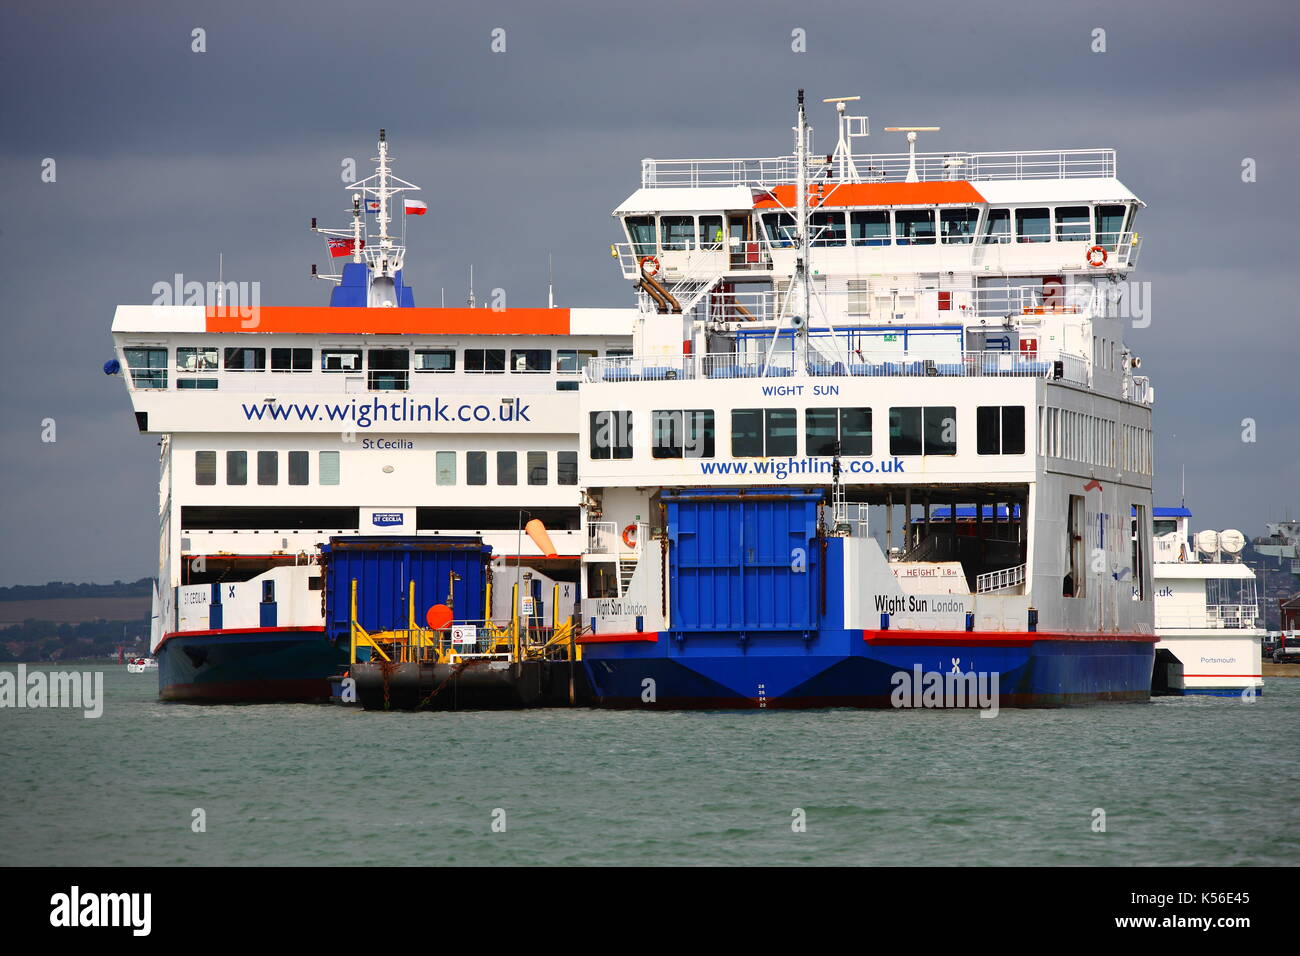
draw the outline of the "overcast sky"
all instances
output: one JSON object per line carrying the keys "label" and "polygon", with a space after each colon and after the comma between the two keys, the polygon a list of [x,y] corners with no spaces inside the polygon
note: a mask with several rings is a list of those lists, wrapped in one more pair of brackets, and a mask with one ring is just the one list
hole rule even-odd
{"label": "overcast sky", "polygon": [[[464,4],[293,2],[116,2],[12,5],[3,15],[0,168],[0,320],[5,324],[0,584],[141,578],[156,571],[157,439],[136,433],[123,380],[103,375],[115,305],[150,302],[153,283],[173,278],[212,280],[222,251],[227,279],[261,282],[262,305],[324,304],[329,288],[308,278],[309,264],[326,260],[308,218],[342,222],[341,158],[370,158],[379,126],[387,127],[399,174],[423,187],[431,213],[412,224],[407,273],[420,305],[463,302],[471,262],[479,292],[504,287],[510,305],[545,305],[547,253],[552,253],[560,305],[627,306],[634,297],[607,254],[616,232],[608,213],[637,186],[642,157],[777,155],[789,151],[794,89],[807,87],[819,150],[833,148],[833,117],[820,98],[858,94],[875,131],[864,150],[895,151],[905,144],[884,125],[941,125],[923,149],[1118,148],[1120,178],[1149,205],[1136,224],[1145,241],[1138,278],[1152,282],[1152,324],[1127,336],[1154,382],[1158,504],[1177,503],[1182,465],[1196,525],[1262,534],[1264,521],[1300,511],[1296,257],[1300,143],[1300,5],[1292,2],[892,2],[534,2]],[[1257,161],[1257,183],[1242,183],[1242,158]],[[191,52],[193,28],[206,29],[207,53]],[[41,182],[43,158],[56,159],[57,182]],[[44,418],[56,419],[57,442],[40,441]],[[1243,418],[1256,420],[1258,442],[1242,442]],[[793,29],[806,30],[807,53],[791,51]],[[506,52],[490,51],[492,29],[505,29]],[[1092,53],[1094,28],[1105,29],[1106,52]]]}

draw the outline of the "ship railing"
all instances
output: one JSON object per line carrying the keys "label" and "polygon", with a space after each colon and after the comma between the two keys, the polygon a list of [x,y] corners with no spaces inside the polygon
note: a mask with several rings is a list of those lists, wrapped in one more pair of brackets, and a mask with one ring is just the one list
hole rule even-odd
{"label": "ship railing", "polygon": [[1160,628],[1247,629],[1257,627],[1256,623],[1260,616],[1258,607],[1250,604],[1242,605],[1207,605],[1204,614],[1192,613],[1184,613],[1180,614],[1157,611],[1155,618],[1155,627]]}
{"label": "ship railing", "polygon": [[595,383],[661,381],[691,379],[787,378],[800,374],[817,377],[1023,377],[1067,380],[1087,385],[1089,364],[1082,357],[1058,353],[1041,354],[1003,351],[929,352],[882,351],[871,352],[852,349],[836,353],[824,346],[822,351],[810,354],[806,367],[800,366],[796,354],[784,349],[769,356],[762,352],[707,353],[692,355],[656,355],[593,359],[584,368],[585,381]]}
{"label": "ship railing", "polygon": [[976,580],[976,593],[990,593],[1014,589],[1023,587],[1025,581],[1026,565],[1022,564],[1017,566],[977,575]]}
{"label": "ship railing", "polygon": [[[915,172],[920,181],[960,180],[977,181],[1115,177],[1117,173],[1116,150],[1109,148],[976,152],[919,152],[915,154]],[[746,158],[642,159],[642,187],[748,186],[762,188],[796,182],[798,159],[788,156]],[[853,154],[852,162],[860,182],[906,182],[913,162],[909,153]],[[820,156],[808,163],[807,173],[811,181],[835,181],[839,167]]]}
{"label": "ship railing", "polygon": [[592,521],[587,523],[588,531],[587,553],[594,554],[613,554],[618,553],[619,534],[616,522],[600,521]]}

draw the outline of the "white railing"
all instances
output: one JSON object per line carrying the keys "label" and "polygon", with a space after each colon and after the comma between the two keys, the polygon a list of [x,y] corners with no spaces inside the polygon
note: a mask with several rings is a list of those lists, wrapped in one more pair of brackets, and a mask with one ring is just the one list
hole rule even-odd
{"label": "white railing", "polygon": [[1029,377],[1054,378],[1059,370],[1053,358],[1072,359],[1071,367],[1084,369],[1086,382],[1086,362],[1075,356],[1040,357],[1029,353],[992,351],[984,352],[960,352],[922,356],[918,353],[854,351],[848,355],[834,356],[818,353],[810,355],[806,368],[802,368],[795,355],[787,350],[775,351],[768,360],[762,352],[638,356],[591,360],[584,370],[585,382],[653,381],[691,379],[784,378],[799,374],[820,377]]}
{"label": "white railing", "polygon": [[976,593],[987,593],[1015,588],[1023,586],[1025,581],[1026,566],[1022,564],[1018,566],[977,575],[976,580]]}
{"label": "white railing", "polygon": [[[1112,148],[1092,149],[984,152],[919,152],[914,156],[917,175],[921,181],[964,180],[976,181],[1106,177],[1116,176],[1116,154]],[[798,163],[793,156],[749,158],[642,159],[642,187],[765,186],[795,182]],[[908,153],[858,154],[851,157],[861,182],[897,182],[906,181],[912,160]],[[838,167],[819,159],[808,164],[807,175],[813,181],[830,179]]]}
{"label": "white railing", "polygon": [[594,554],[606,554],[617,553],[619,541],[618,530],[615,522],[597,521],[592,521],[587,523],[588,535],[587,553]]}
{"label": "white railing", "polygon": [[1158,608],[1155,617],[1155,627],[1160,628],[1247,629],[1256,627],[1256,620],[1261,616],[1256,605],[1244,604],[1242,605],[1206,605],[1205,614],[1161,612]]}
{"label": "white railing", "polygon": [[[177,391],[202,395],[217,391],[268,395],[289,394],[352,395],[365,394],[382,401],[386,395],[397,401],[402,395],[445,395],[451,397],[467,392],[480,392],[503,389],[513,395],[555,393],[557,381],[577,382],[582,374],[578,370],[566,372],[408,372],[405,378],[392,379],[387,372],[327,372],[318,370],[283,372],[222,370],[214,372],[196,373],[141,369],[127,371],[126,377],[130,391]],[[391,383],[407,387],[385,387]]]}

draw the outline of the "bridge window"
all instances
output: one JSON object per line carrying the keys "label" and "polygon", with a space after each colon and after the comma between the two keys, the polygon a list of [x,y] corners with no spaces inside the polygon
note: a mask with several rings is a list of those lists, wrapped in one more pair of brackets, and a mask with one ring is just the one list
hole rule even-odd
{"label": "bridge window", "polygon": [[1088,206],[1056,207],[1056,237],[1058,241],[1087,241],[1091,238],[1090,219],[1090,211]]}
{"label": "bridge window", "polygon": [[226,485],[241,486],[247,485],[247,451],[226,451]]}
{"label": "bridge window", "polygon": [[216,451],[195,451],[195,485],[216,485]]}
{"label": "bridge window", "polygon": [[320,451],[318,457],[318,480],[320,485],[338,485],[340,481],[339,451]]}
{"label": "bridge window", "polygon": [[852,245],[883,246],[890,244],[890,215],[888,211],[861,211],[851,213],[849,219]]}
{"label": "bridge window", "polygon": [[981,455],[1012,454],[1017,455],[1025,453],[1025,410],[1023,406],[979,406],[977,410],[977,453]]}
{"label": "bridge window", "polygon": [[695,228],[694,218],[690,216],[660,216],[661,247],[666,251],[677,250],[688,250],[692,248]]}
{"label": "bridge window", "polygon": [[976,208],[960,208],[958,209],[940,209],[940,219],[942,240],[943,244],[969,244],[973,243],[980,211]]}
{"label": "bridge window", "polygon": [[360,349],[323,349],[321,351],[321,370],[327,372],[349,372],[360,371],[362,366],[362,353]]}
{"label": "bridge window", "polygon": [[869,456],[872,450],[871,408],[807,408],[805,412],[805,448],[808,456]]}
{"label": "bridge window", "polygon": [[814,246],[831,247],[846,246],[847,236],[847,230],[845,216],[842,212],[817,212],[810,215],[810,244]]}
{"label": "bridge window", "polygon": [[177,370],[181,372],[199,372],[216,371],[218,367],[218,350],[214,347],[177,347],[176,352]]}
{"label": "bridge window", "polygon": [[473,486],[487,485],[487,453],[483,451],[467,451],[466,456],[466,468],[467,484]]}
{"label": "bridge window", "polygon": [[633,422],[632,411],[602,411],[589,413],[590,430],[589,434],[590,456],[592,460],[609,459],[630,459],[632,455]]}
{"label": "bridge window", "polygon": [[1005,208],[989,210],[982,241],[983,244],[997,244],[1010,242],[1011,237],[1010,220],[1010,210]]}
{"label": "bridge window", "polygon": [[224,348],[224,366],[226,371],[240,372],[245,371],[265,371],[266,352],[264,348],[235,348]]}
{"label": "bridge window", "polygon": [[897,456],[908,455],[956,455],[956,408],[951,406],[928,406],[924,407],[895,407],[890,409],[890,453]]}
{"label": "bridge window", "polygon": [[561,372],[576,372],[580,371],[593,359],[597,357],[597,350],[569,350],[556,350],[556,371]]}
{"label": "bridge window", "polygon": [[529,485],[548,485],[548,453],[544,451],[528,451],[527,456],[527,481]]}
{"label": "bridge window", "polygon": [[724,236],[721,216],[699,216],[698,248],[715,250],[722,248],[724,241]]}
{"label": "bridge window", "polygon": [[455,351],[450,349],[439,349],[437,350],[416,350],[415,355],[415,372],[451,372],[455,370]]}
{"label": "bridge window", "polygon": [[655,410],[652,414],[652,457],[659,459],[702,458],[713,458],[715,453],[715,423],[713,410]]}
{"label": "bridge window", "polygon": [[496,456],[497,485],[517,485],[517,454],[513,451],[498,451]]}
{"label": "bridge window", "polygon": [[437,486],[456,486],[456,451],[437,451],[435,457],[435,477]]}
{"label": "bridge window", "polygon": [[917,209],[915,210],[899,210],[895,212],[895,233],[897,245],[926,245],[935,243],[935,209]]}
{"label": "bridge window", "polygon": [[464,353],[464,371],[468,373],[505,373],[505,349],[466,349]]}
{"label": "bridge window", "polygon": [[732,414],[732,457],[762,457],[793,456],[797,450],[797,422],[795,408],[779,409],[733,409]]}
{"label": "bridge window", "polygon": [[278,451],[258,451],[257,456],[257,476],[259,485],[278,485]]}
{"label": "bridge window", "polygon": [[406,390],[409,385],[409,352],[405,349],[369,349],[368,354],[368,387],[373,390]]}
{"label": "bridge window", "polygon": [[309,480],[308,474],[309,464],[309,451],[291,451],[287,453],[288,485],[307,485]]}
{"label": "bridge window", "polygon": [[168,350],[164,348],[125,348],[124,353],[131,376],[133,387],[139,389],[165,389],[167,385],[168,367]]}
{"label": "bridge window", "polygon": [[557,484],[562,485],[573,486],[577,485],[578,476],[577,469],[577,451],[558,451],[557,456]]}
{"label": "bridge window", "polygon": [[1017,209],[1015,214],[1016,224],[1016,232],[1019,242],[1026,243],[1048,242],[1050,238],[1050,209],[1044,208]]}
{"label": "bridge window", "polygon": [[1126,205],[1100,205],[1095,208],[1096,242],[1113,252],[1118,245],[1123,227],[1126,210]]}
{"label": "bridge window", "polygon": [[312,348],[271,348],[271,367],[273,372],[310,372],[312,368]]}
{"label": "bridge window", "polygon": [[552,352],[548,349],[513,349],[510,355],[510,368],[512,372],[521,373],[529,373],[550,372],[552,363]]}
{"label": "bridge window", "polygon": [[654,255],[656,251],[655,232],[655,221],[653,216],[626,217],[624,221],[633,250],[635,256],[645,256]]}
{"label": "bridge window", "polygon": [[794,217],[787,213],[763,213],[762,218],[764,229],[770,244],[777,247],[793,247],[797,241],[797,231]]}

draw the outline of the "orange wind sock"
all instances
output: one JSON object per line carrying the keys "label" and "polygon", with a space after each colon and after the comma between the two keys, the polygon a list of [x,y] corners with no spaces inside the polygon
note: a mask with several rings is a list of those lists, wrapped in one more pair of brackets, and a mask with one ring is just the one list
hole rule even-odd
{"label": "orange wind sock", "polygon": [[543,523],[540,519],[532,519],[525,526],[525,531],[533,542],[537,545],[546,557],[552,558],[557,556],[552,542]]}

